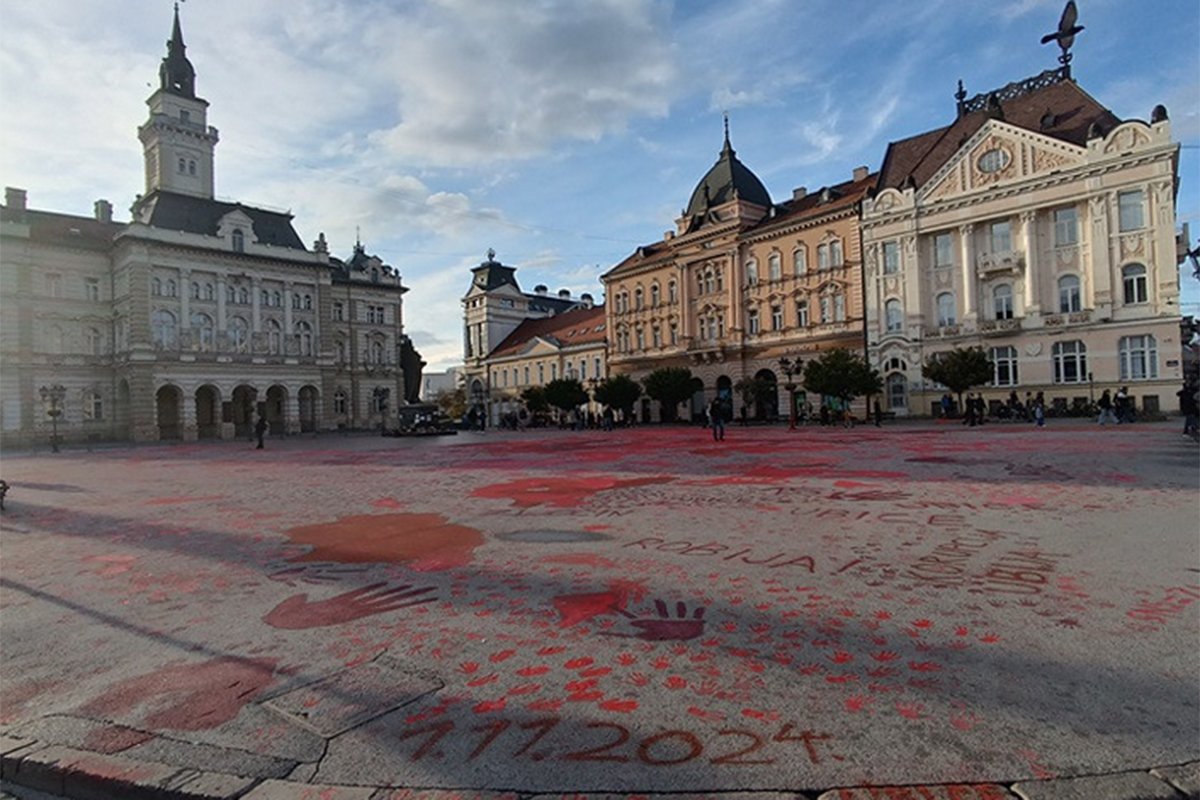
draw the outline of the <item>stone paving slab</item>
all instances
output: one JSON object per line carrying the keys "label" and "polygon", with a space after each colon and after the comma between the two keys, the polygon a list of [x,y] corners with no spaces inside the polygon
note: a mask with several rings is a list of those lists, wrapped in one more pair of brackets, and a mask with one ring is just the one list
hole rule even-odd
{"label": "stone paving slab", "polygon": [[351,787],[311,784],[302,784],[278,780],[268,780],[258,785],[248,794],[242,800],[370,800],[377,790],[373,788]]}
{"label": "stone paving slab", "polygon": [[951,784],[945,785],[891,787],[867,787],[845,788],[828,791],[820,795],[816,800],[1014,800],[1014,796],[1003,786],[996,784]]}
{"label": "stone paving slab", "polygon": [[1100,798],[1118,798],[1122,800],[1179,800],[1180,794],[1170,785],[1146,772],[1131,772],[1118,774],[1060,779],[1048,781],[1014,783],[1013,790],[1022,800],[1096,800]]}
{"label": "stone paving slab", "polygon": [[1163,767],[1151,770],[1151,774],[1158,778],[1167,782],[1176,788],[1190,800],[1200,800],[1200,761],[1194,761],[1189,763],[1175,766]]}
{"label": "stone paving slab", "polygon": [[[306,777],[327,785],[541,793],[801,794],[812,799],[830,787],[884,787],[944,794],[1002,779],[1030,784],[1060,775],[1108,774],[1194,759],[1200,744],[1196,603],[1200,602],[1200,546],[1193,537],[1198,458],[1170,426],[1141,425],[1129,430],[907,427],[877,430],[733,430],[722,445],[684,427],[615,432],[463,435],[450,442],[324,438],[282,441],[269,451],[248,453],[222,443],[5,459],[5,477],[21,489],[0,528],[5,646],[0,720],[18,733],[63,714],[98,724],[68,743],[118,755],[237,768],[258,777]],[[264,771],[234,760],[239,752],[272,768]],[[428,675],[418,687],[400,673]]]}

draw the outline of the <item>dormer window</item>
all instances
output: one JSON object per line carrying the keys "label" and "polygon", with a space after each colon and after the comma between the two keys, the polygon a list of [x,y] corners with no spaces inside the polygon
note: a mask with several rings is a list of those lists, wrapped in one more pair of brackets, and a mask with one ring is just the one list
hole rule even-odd
{"label": "dormer window", "polygon": [[232,232],[231,237],[233,252],[244,252],[244,232],[239,228],[235,228]]}

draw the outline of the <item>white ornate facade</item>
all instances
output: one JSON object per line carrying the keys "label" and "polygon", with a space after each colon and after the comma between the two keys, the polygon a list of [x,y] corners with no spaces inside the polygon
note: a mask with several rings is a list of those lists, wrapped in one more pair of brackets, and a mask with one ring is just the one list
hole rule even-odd
{"label": "white ornate facade", "polygon": [[160,70],[160,85],[147,101],[150,117],[138,130],[145,158],[145,193],[133,204],[131,222],[113,222],[111,204],[99,200],[94,218],[29,209],[25,190],[8,188],[0,216],[0,356],[4,360],[0,393],[0,430],[8,447],[46,440],[52,423],[38,390],[58,384],[65,390],[57,429],[65,441],[224,438],[250,435],[258,414],[267,417],[273,435],[345,427],[373,427],[405,397],[401,287],[398,273],[358,247],[346,262],[330,256],[323,235],[310,250],[303,245],[286,213],[214,200],[216,129],[207,126],[207,102],[194,94],[195,74],[186,57],[177,12],[174,31]]}
{"label": "white ornate facade", "polygon": [[931,355],[957,347],[982,346],[995,362],[994,380],[984,393],[990,401],[1044,391],[1047,404],[1071,404],[1124,384],[1146,409],[1168,408],[1181,379],[1174,207],[1178,152],[1164,108],[1155,108],[1149,121],[1119,120],[1083,91],[1063,68],[967,101],[960,90],[958,119],[949,126],[890,144],[875,197],[864,203],[862,222],[865,253],[869,360],[883,372],[890,408],[901,414],[928,414],[945,389],[925,383],[920,368]]}

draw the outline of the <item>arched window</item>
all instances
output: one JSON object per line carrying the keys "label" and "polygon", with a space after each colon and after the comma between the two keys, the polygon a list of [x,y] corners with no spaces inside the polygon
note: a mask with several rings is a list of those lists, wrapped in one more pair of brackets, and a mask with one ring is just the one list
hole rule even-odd
{"label": "arched window", "polygon": [[384,346],[382,341],[376,340],[370,341],[370,347],[368,357],[370,363],[380,365],[384,363]]}
{"label": "arched window", "polygon": [[159,308],[152,313],[152,335],[154,344],[161,348],[174,348],[177,344],[177,324],[176,317],[169,311]]}
{"label": "arched window", "polygon": [[184,174],[186,171],[186,159],[182,158],[178,158],[177,167],[179,174]]}
{"label": "arched window", "polygon": [[830,265],[829,252],[829,248],[825,243],[817,246],[818,269],[828,269]]}
{"label": "arched window", "polygon": [[672,304],[677,303],[677,287],[676,282],[673,280],[668,283],[668,302]]}
{"label": "arched window", "polygon": [[1086,347],[1082,341],[1076,340],[1056,342],[1052,348],[1052,358],[1055,383],[1078,383],[1086,381],[1087,371],[1087,364]]}
{"label": "arched window", "polygon": [[296,323],[296,332],[299,337],[300,356],[313,356],[313,337],[311,325],[305,321],[300,321]]}
{"label": "arched window", "polygon": [[299,294],[291,294],[291,305],[293,310],[299,310],[301,306],[301,298]]}
{"label": "arched window", "polygon": [[176,280],[172,279],[168,279],[165,283],[164,292],[167,297],[177,297],[178,293]]}
{"label": "arched window", "polygon": [[313,297],[309,294],[305,294],[303,297],[303,306],[304,310],[312,310],[313,306]]}
{"label": "arched window", "polygon": [[238,302],[243,305],[248,305],[250,302],[249,290],[245,287],[239,288],[238,297]]}
{"label": "arched window", "polygon": [[991,347],[990,356],[993,366],[993,374],[992,385],[997,387],[1008,386],[1014,386],[1018,384],[1018,358],[1016,349],[1011,346]]}
{"label": "arched window", "polygon": [[232,247],[234,252],[244,252],[245,239],[243,231],[239,228],[234,228],[231,235]]}
{"label": "arched window", "polygon": [[835,267],[839,267],[843,265],[842,243],[840,239],[836,239],[830,242],[830,256],[831,266]]}
{"label": "arched window", "polygon": [[755,285],[758,281],[758,272],[757,261],[754,259],[749,259],[746,263],[746,269],[747,285]]}
{"label": "arched window", "polygon": [[634,295],[634,310],[640,310],[643,308],[643,289],[639,286],[635,288]]}
{"label": "arched window", "polygon": [[192,282],[190,288],[190,296],[192,299],[199,300],[201,296],[201,288],[199,282]]}
{"label": "arched window", "polygon": [[163,284],[160,278],[154,277],[151,281],[151,292],[152,296],[162,296],[163,292]]}
{"label": "arched window", "polygon": [[710,269],[705,271],[705,291],[709,293],[715,291],[716,287],[714,272]]}
{"label": "arched window", "polygon": [[335,352],[335,359],[338,364],[345,364],[347,360],[346,357],[346,344],[344,340],[339,339],[334,342]]}
{"label": "arched window", "polygon": [[203,312],[193,312],[190,318],[190,325],[193,331],[193,335],[196,348],[203,352],[213,351],[214,345],[214,326],[212,318]]}
{"label": "arched window", "polygon": [[723,291],[723,272],[719,269],[714,270],[715,281],[716,291]]}
{"label": "arched window", "polygon": [[344,390],[339,388],[333,393],[333,412],[338,415],[345,415],[347,412],[347,394]]}
{"label": "arched window", "polygon": [[772,252],[768,259],[769,280],[774,281],[781,279],[782,275],[781,266],[781,255],[777,252]]}
{"label": "arched window", "polygon": [[948,326],[952,326],[956,324],[956,305],[954,295],[948,292],[937,294],[936,300],[938,325],[943,327]]}
{"label": "arched window", "polygon": [[214,285],[210,283],[206,283],[204,287],[204,292],[205,300],[210,301],[215,301],[215,289]]}
{"label": "arched window", "polygon": [[893,372],[887,376],[886,383],[886,389],[889,408],[895,409],[900,408],[906,408],[907,404],[907,381],[904,374],[897,372]]}
{"label": "arched window", "polygon": [[1139,380],[1154,379],[1158,378],[1157,359],[1157,346],[1155,337],[1151,335],[1122,336],[1119,341],[1120,373],[1120,380]]}
{"label": "arched window", "polygon": [[234,317],[230,320],[228,332],[231,348],[236,352],[246,352],[249,345],[249,328],[245,319],[238,317]]}
{"label": "arched window", "polygon": [[231,285],[227,287],[226,295],[227,295],[226,299],[228,303],[232,304],[236,303],[237,292],[234,286]]}
{"label": "arched window", "polygon": [[806,249],[802,244],[794,250],[792,255],[794,275],[799,276],[806,274],[807,270],[807,254]]}
{"label": "arched window", "polygon": [[1124,301],[1125,305],[1146,303],[1148,299],[1146,269],[1144,265],[1138,264],[1131,264],[1123,267],[1122,272],[1124,295]]}
{"label": "arched window", "polygon": [[903,331],[903,314],[900,302],[895,299],[889,299],[885,304],[886,331],[890,333],[897,333]]}
{"label": "arched window", "polygon": [[651,307],[657,307],[660,302],[660,289],[658,283],[652,283],[650,291],[650,301]]}
{"label": "arched window", "polygon": [[272,306],[282,308],[283,305],[282,294],[280,291],[273,291],[272,296]]}
{"label": "arched window", "polygon": [[998,320],[1005,320],[1013,318],[1013,294],[1011,285],[1007,284],[1001,284],[994,287],[992,291],[994,318]]}
{"label": "arched window", "polygon": [[278,355],[282,353],[282,329],[280,324],[277,320],[271,319],[267,319],[264,324],[267,335],[268,349],[269,354]]}
{"label": "arched window", "polygon": [[1081,296],[1080,279],[1074,275],[1064,275],[1058,279],[1059,309],[1060,313],[1066,313],[1077,312],[1081,310]]}

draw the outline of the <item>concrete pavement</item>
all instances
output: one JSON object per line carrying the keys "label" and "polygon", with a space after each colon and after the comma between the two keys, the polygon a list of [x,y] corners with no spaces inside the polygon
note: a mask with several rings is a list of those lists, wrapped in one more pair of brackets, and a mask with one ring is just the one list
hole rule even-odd
{"label": "concrete pavement", "polygon": [[1197,450],[1171,422],[1102,430],[1083,422],[1031,427],[915,424],[853,429],[730,428],[722,444],[695,428],[467,434],[437,439],[326,437],[270,441],[263,452],[239,441],[3,458],[3,477],[11,484],[0,542],[1,721],[5,780],[67,793],[69,785],[145,786],[152,796],[294,797],[307,787],[344,787],[329,796],[372,797],[385,787],[468,793],[758,793],[855,798],[905,796],[879,787],[903,785],[912,797],[1177,797],[1200,792],[1200,617],[1200,540],[1197,536]]}

